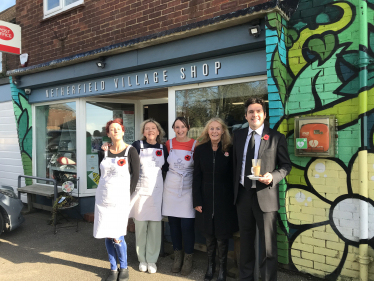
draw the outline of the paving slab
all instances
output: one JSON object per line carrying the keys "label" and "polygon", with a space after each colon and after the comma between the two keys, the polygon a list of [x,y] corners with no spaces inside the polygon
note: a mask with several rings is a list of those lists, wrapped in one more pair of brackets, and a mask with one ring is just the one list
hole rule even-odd
{"label": "paving slab", "polygon": [[[109,270],[109,265],[104,240],[92,238],[93,224],[81,221],[79,225],[79,231],[75,232],[75,227],[58,229],[57,234],[53,234],[53,227],[47,223],[51,217],[51,213],[44,211],[38,211],[25,215],[25,223],[14,231],[0,234],[0,281],[16,281],[21,280],[34,281],[50,281],[56,280],[60,281],[91,280],[105,280]],[[193,280],[202,280],[206,269],[206,252],[195,251],[193,270],[191,274],[185,277],[178,274],[171,274],[172,256],[160,257],[157,264],[159,272],[152,274],[139,272],[135,248],[135,236],[132,232],[127,234],[126,239],[128,250],[128,259],[130,280],[148,281]],[[294,281],[321,280],[282,270],[278,271],[278,281]],[[167,251],[171,252],[171,245],[167,243]],[[62,226],[68,226],[69,222],[63,222]],[[233,281],[236,279],[228,278],[227,281]],[[75,222],[71,221],[71,225],[75,226]]]}

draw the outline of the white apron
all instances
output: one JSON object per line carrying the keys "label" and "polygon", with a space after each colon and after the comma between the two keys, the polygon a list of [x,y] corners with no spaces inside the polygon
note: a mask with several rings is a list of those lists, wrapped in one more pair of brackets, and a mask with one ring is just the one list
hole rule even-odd
{"label": "white apron", "polygon": [[193,207],[192,187],[193,171],[194,163],[193,156],[196,140],[193,145],[191,151],[181,150],[172,148],[172,140],[170,140],[170,151],[167,160],[169,164],[169,170],[167,173],[164,185],[164,189],[162,213],[163,216],[170,216],[184,218],[195,218],[195,211]]}
{"label": "white apron", "polygon": [[132,206],[129,217],[134,218],[139,221],[162,221],[161,211],[163,188],[163,182],[162,171],[161,169],[165,162],[164,158],[163,145],[159,148],[144,148],[143,141],[140,141],[140,152],[139,156],[140,160],[140,173],[138,182],[135,190],[131,197],[131,206]]}
{"label": "white apron", "polygon": [[123,235],[126,235],[128,220],[127,219],[130,209],[130,186],[131,176],[129,172],[129,166],[128,155],[131,145],[129,145],[126,150],[124,157],[108,158],[108,151],[105,151],[105,156],[100,165],[101,175],[98,187],[96,191],[94,221],[94,227],[93,236],[96,238],[117,238]]}

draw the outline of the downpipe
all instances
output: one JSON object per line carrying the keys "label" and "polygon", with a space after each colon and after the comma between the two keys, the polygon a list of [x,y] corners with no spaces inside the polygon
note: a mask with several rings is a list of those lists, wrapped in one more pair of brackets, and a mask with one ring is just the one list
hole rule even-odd
{"label": "downpipe", "polygon": [[[358,64],[359,68],[359,104],[358,109],[359,123],[361,130],[358,157],[359,194],[364,198],[368,198],[368,159],[367,142],[368,138],[367,125],[367,113],[368,93],[367,89],[368,69],[369,59],[367,54],[368,40],[367,2],[364,0],[360,0],[358,9],[359,29],[359,60]],[[369,227],[368,222],[368,202],[364,200],[359,200],[360,230],[359,252],[358,261],[360,265],[359,269],[360,279],[362,281],[369,281],[368,270],[371,259],[368,254]]]}

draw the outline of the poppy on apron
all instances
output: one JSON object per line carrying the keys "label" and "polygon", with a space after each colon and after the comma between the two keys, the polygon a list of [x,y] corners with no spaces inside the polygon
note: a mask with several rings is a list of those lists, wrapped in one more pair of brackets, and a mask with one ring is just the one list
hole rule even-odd
{"label": "poppy on apron", "polygon": [[129,145],[126,149],[124,157],[108,158],[108,151],[105,151],[105,156],[100,165],[101,175],[98,187],[96,191],[95,204],[94,229],[94,238],[114,238],[126,235],[127,229],[127,218],[130,211],[130,184],[131,176],[129,172],[129,168],[128,153],[131,146]]}
{"label": "poppy on apron", "polygon": [[131,197],[131,209],[129,217],[132,217],[139,221],[161,221],[162,218],[161,213],[163,186],[163,181],[161,169],[165,162],[163,148],[162,144],[159,148],[144,148],[143,141],[140,141],[140,152],[139,156],[140,160],[140,173],[138,182],[135,191]]}
{"label": "poppy on apron", "polygon": [[173,149],[172,140],[170,140],[170,151],[167,160],[169,164],[169,170],[166,176],[164,187],[162,211],[162,216],[170,216],[186,218],[195,218],[195,211],[193,207],[192,190],[193,169],[194,165],[193,154],[196,143],[196,139],[190,151],[177,149]]}

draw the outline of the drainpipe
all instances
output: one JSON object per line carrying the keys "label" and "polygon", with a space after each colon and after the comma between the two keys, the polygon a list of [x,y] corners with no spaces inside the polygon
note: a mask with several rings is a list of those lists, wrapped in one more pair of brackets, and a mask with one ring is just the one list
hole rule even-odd
{"label": "drainpipe", "polygon": [[[368,170],[367,165],[368,161],[367,142],[368,138],[367,125],[367,115],[366,117],[368,96],[367,90],[368,68],[369,61],[367,53],[368,43],[368,33],[367,10],[367,3],[365,0],[361,0],[357,11],[358,15],[359,23],[359,61],[358,65],[360,69],[359,76],[359,87],[360,91],[359,96],[359,121],[358,119],[361,131],[361,137],[358,158],[358,162],[359,194],[364,198],[368,198]],[[360,200],[359,210],[360,220],[360,234],[359,255],[358,259],[360,266],[360,281],[368,281],[368,266],[370,262],[370,258],[368,254],[368,202],[366,201]]]}

